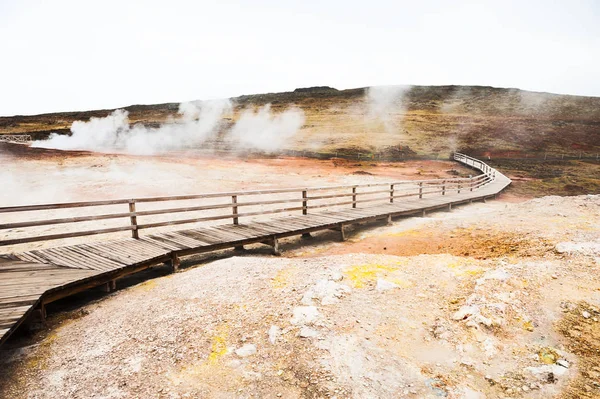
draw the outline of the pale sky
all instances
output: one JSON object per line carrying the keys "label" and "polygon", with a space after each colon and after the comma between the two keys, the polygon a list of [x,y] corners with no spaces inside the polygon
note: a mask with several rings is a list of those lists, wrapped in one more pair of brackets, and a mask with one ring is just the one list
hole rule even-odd
{"label": "pale sky", "polygon": [[246,94],[287,91],[300,87],[327,85],[340,89],[379,85],[408,84],[435,85],[483,85],[570,94],[600,96],[600,0],[445,1],[323,0],[286,1],[282,0],[160,1],[92,0],[0,0],[0,115],[26,114],[119,107],[135,104],[147,104],[228,97]]}

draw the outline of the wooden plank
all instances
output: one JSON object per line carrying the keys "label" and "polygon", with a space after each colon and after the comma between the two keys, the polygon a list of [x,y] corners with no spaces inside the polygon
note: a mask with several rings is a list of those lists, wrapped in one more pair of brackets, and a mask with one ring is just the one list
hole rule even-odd
{"label": "wooden plank", "polygon": [[255,230],[251,230],[245,227],[237,225],[233,225],[229,226],[213,226],[213,228],[228,233],[233,233],[237,235],[242,239],[248,239],[260,237],[266,235],[263,233],[259,233]]}
{"label": "wooden plank", "polygon": [[199,240],[180,234],[177,232],[169,232],[165,233],[162,233],[161,235],[177,242],[181,242],[182,244],[186,245],[191,248],[196,247],[206,246],[207,244]]}
{"label": "wooden plank", "polygon": [[123,245],[111,244],[97,244],[97,248],[109,251],[118,255],[124,257],[124,259],[129,259],[129,264],[133,264],[147,260],[153,257],[142,254],[136,250],[128,247],[125,243]]}
{"label": "wooden plank", "polygon": [[181,249],[180,247],[169,243],[167,243],[153,239],[152,236],[147,236],[143,237],[140,237],[138,240],[142,242],[162,248],[165,250],[171,251],[175,251]]}
{"label": "wooden plank", "polygon": [[109,250],[101,248],[97,245],[80,244],[79,246],[83,248],[88,252],[91,252],[104,258],[110,259],[126,265],[131,265],[135,263],[130,258],[122,256]]}
{"label": "wooden plank", "polygon": [[121,267],[125,265],[124,263],[109,259],[88,251],[86,249],[79,246],[74,246],[70,247],[65,247],[69,250],[79,254],[83,256],[88,257],[95,260],[98,264],[102,264],[106,270],[110,270]]}
{"label": "wooden plank", "polygon": [[165,251],[156,251],[155,249],[151,249],[145,246],[138,245],[134,240],[128,240],[123,242],[117,243],[118,242],[107,243],[103,246],[119,251],[123,254],[131,256],[135,258],[151,258],[165,254]]}
{"label": "wooden plank", "polygon": [[[79,260],[79,262],[86,265],[87,269],[94,270],[106,270],[106,271],[114,269],[114,267],[107,263],[109,261],[104,258],[98,259],[95,257],[89,255],[87,252],[86,255],[81,254],[80,252],[66,247],[60,249],[60,253],[65,254],[65,256],[70,256],[75,259]],[[119,263],[119,267],[121,266]]]}
{"label": "wooden plank", "polygon": [[67,267],[72,267],[67,264],[64,263],[63,259],[54,255],[50,253],[45,252],[41,252],[44,250],[35,250],[30,253],[42,259],[45,259],[47,263],[58,266]]}
{"label": "wooden plank", "polygon": [[211,235],[206,233],[204,229],[189,229],[187,230],[181,231],[181,233],[187,236],[189,236],[193,238],[196,238],[211,245],[211,246],[220,242],[221,241],[217,238]]}
{"label": "wooden plank", "polygon": [[59,248],[48,248],[41,250],[44,254],[48,255],[49,254],[59,259],[64,262],[66,266],[78,269],[92,269],[88,265],[88,263],[84,263],[77,258],[71,255],[66,251],[64,251]]}
{"label": "wooden plank", "polygon": [[176,250],[187,249],[190,247],[179,242],[177,242],[162,236],[160,234],[156,234],[146,237],[157,242],[167,245],[173,248],[176,248]]}

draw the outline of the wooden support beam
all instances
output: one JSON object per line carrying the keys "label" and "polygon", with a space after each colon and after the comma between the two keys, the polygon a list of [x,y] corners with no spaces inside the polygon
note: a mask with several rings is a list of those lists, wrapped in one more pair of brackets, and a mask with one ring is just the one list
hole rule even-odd
{"label": "wooden support beam", "polygon": [[45,328],[46,324],[46,320],[47,314],[46,309],[44,303],[40,303],[38,307],[32,311],[27,322],[27,326],[30,331],[37,331]]}
{"label": "wooden support beam", "polygon": [[176,253],[172,252],[174,253],[171,253],[170,265],[173,273],[178,271],[178,270],[180,266],[180,260]]}
{"label": "wooden support beam", "polygon": [[240,252],[245,251],[245,247],[243,245],[239,245],[234,247],[234,251]]}
{"label": "wooden support beam", "polygon": [[450,202],[448,205],[448,211],[451,211],[452,209],[452,205]]}
{"label": "wooden support beam", "polygon": [[104,284],[100,286],[103,292],[108,293],[112,292],[116,290],[116,280],[111,280],[109,281],[108,281]]}
{"label": "wooden support beam", "polygon": [[308,239],[312,238],[312,235],[309,233],[303,233],[301,236],[302,239]]}
{"label": "wooden support beam", "polygon": [[341,224],[339,225],[340,237],[341,241],[346,241],[347,239],[345,232],[345,228],[346,226],[345,224]]}
{"label": "wooden support beam", "polygon": [[387,221],[386,219],[387,225],[391,225],[392,223],[392,216],[390,213],[387,217]]}
{"label": "wooden support beam", "polygon": [[278,238],[275,237],[272,239],[273,255],[278,256],[282,255],[279,249],[279,242]]}
{"label": "wooden support beam", "polygon": [[275,236],[273,236],[273,237],[267,240],[262,242],[263,244],[271,246],[273,250],[273,255],[278,256],[282,255],[279,249],[279,242],[277,237]]}

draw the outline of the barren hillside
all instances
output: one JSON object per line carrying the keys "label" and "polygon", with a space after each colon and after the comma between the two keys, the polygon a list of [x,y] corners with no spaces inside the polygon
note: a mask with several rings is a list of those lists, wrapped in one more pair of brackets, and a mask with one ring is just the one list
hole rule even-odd
{"label": "barren hillside", "polygon": [[[436,155],[458,149],[477,155],[502,154],[511,151],[517,153],[558,153],[577,154],[581,151],[592,156],[600,151],[600,98],[550,94],[509,89],[474,86],[409,86],[369,93],[369,88],[342,90],[325,87],[298,89],[293,92],[250,95],[233,98],[235,106],[232,114],[225,117],[234,122],[242,109],[271,104],[274,111],[281,111],[294,104],[305,112],[306,120],[300,132],[287,146],[287,150],[350,151],[373,151],[390,146],[406,148],[420,154]],[[67,133],[73,121],[105,116],[114,110],[83,111],[27,116],[0,117],[0,133],[32,133],[37,138],[43,138],[52,132]],[[126,106],[131,123],[141,123],[147,126],[156,126],[177,115],[178,103]]]}

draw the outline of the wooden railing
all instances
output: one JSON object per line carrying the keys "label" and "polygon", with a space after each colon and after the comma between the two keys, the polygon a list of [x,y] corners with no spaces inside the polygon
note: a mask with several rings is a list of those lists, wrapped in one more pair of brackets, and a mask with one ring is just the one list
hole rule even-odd
{"label": "wooden railing", "polygon": [[[141,230],[177,225],[223,220],[231,220],[233,224],[239,224],[240,219],[270,214],[300,212],[306,215],[311,210],[350,206],[355,209],[359,204],[382,202],[382,203],[394,203],[398,200],[413,197],[422,198],[433,195],[445,195],[455,192],[476,190],[492,181],[495,177],[495,170],[482,162],[462,154],[455,154],[456,160],[483,172],[479,175],[467,178],[439,179],[351,185],[227,192],[176,196],[48,204],[6,207],[0,208],[0,216],[11,214],[18,220],[10,223],[0,222],[0,231],[9,230],[4,235],[9,238],[0,241],[1,246],[128,231],[133,238],[138,238]],[[36,235],[25,234],[25,236],[14,238],[15,233],[24,233],[21,229],[106,220],[111,219],[128,219],[128,225],[88,230]],[[77,209],[82,216],[28,220],[20,215],[33,213],[37,211],[52,211],[67,210],[71,215]],[[168,207],[160,207],[161,203],[219,199],[222,202],[203,205]],[[186,214],[199,212],[204,214],[199,216],[180,219],[162,221],[142,220],[148,217],[159,215]],[[126,206],[128,211],[96,214],[88,214],[90,209],[118,205]],[[137,205],[151,204],[159,209],[137,210]],[[266,199],[240,201],[241,198],[270,196]],[[227,213],[219,213],[225,209]]]}

